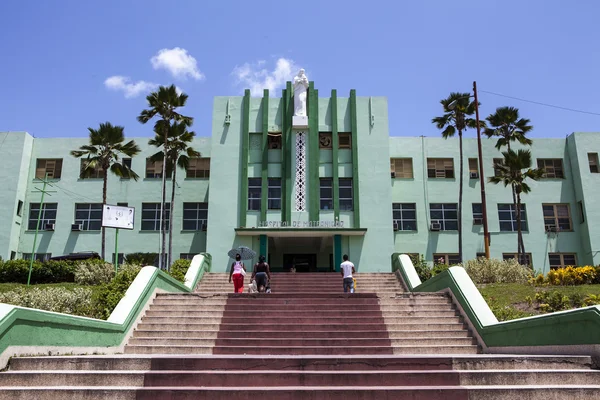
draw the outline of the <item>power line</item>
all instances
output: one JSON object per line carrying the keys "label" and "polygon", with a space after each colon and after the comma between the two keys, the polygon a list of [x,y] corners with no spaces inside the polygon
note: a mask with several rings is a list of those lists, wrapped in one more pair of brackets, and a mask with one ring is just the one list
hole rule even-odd
{"label": "power line", "polygon": [[559,109],[574,112],[592,115],[600,116],[600,113],[591,112],[564,107],[535,101],[528,100],[516,97],[501,94],[483,90],[478,91],[481,92],[493,95],[512,99],[530,103],[545,106]]}

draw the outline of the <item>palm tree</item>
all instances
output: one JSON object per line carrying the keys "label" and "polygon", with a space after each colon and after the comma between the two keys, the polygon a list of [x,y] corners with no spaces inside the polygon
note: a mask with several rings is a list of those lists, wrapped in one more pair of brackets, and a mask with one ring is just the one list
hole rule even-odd
{"label": "palm tree", "polygon": [[[77,158],[87,156],[80,173],[80,178],[89,178],[96,170],[102,170],[103,182],[102,205],[106,204],[107,196],[107,181],[109,168],[114,175],[123,178],[132,178],[137,181],[139,176],[125,164],[120,156],[122,154],[128,157],[133,157],[139,153],[140,149],[132,139],[125,144],[124,129],[122,126],[113,126],[110,122],[100,124],[99,129],[88,128],[89,134],[89,144],[81,146],[78,150],[71,151],[71,155]],[[101,257],[105,260],[105,229],[103,226],[101,232]]]}
{"label": "palm tree", "polygon": [[518,247],[517,258],[521,264],[525,254],[525,250],[522,237],[521,214],[521,194],[527,194],[532,190],[525,180],[531,179],[536,181],[542,177],[544,172],[542,169],[531,169],[532,160],[531,151],[520,149],[516,152],[510,149],[503,153],[504,159],[504,163],[496,166],[499,171],[498,176],[489,177],[489,182],[494,184],[503,183],[505,187],[510,185],[514,190],[516,201],[514,212],[516,213],[518,242]]}
{"label": "palm tree", "polygon": [[[520,118],[518,108],[512,107],[498,107],[494,114],[490,114],[486,119],[490,126],[485,128],[484,133],[490,138],[497,137],[496,148],[500,150],[505,145],[510,152],[511,148],[511,142],[517,142],[523,145],[530,145],[534,142],[525,135],[533,129],[529,119]],[[517,202],[515,188],[511,187],[512,195],[515,210],[517,206]],[[523,243],[519,242],[519,247],[524,247]]]}
{"label": "palm tree", "polygon": [[[156,116],[160,118],[155,124],[155,131],[162,131],[167,139],[172,122],[183,122],[188,126],[192,126],[193,118],[185,116],[176,111],[177,109],[185,106],[188,97],[185,93],[178,94],[174,84],[168,87],[160,86],[157,91],[151,92],[146,98],[149,108],[142,111],[138,117],[138,121],[144,124],[148,122]],[[162,178],[161,220],[160,226],[161,226],[162,245],[159,260],[159,266],[163,268],[166,241],[165,228],[165,213],[164,213],[166,193],[166,163],[163,163]],[[168,151],[169,142],[168,138],[163,144],[163,153],[166,155]]]}
{"label": "palm tree", "polygon": [[457,132],[459,139],[460,164],[459,173],[459,198],[457,218],[458,220],[458,251],[460,260],[462,261],[462,208],[463,186],[463,150],[462,135],[465,130],[469,128],[476,128],[477,124],[475,119],[469,117],[475,113],[475,103],[471,101],[469,93],[461,93],[453,92],[447,98],[440,101],[444,114],[440,117],[433,118],[432,121],[442,132],[443,139],[447,139],[453,137]]}
{"label": "palm tree", "polygon": [[[172,243],[173,221],[173,215],[175,196],[177,166],[185,170],[189,167],[189,163],[190,159],[200,157],[200,153],[189,146],[195,136],[195,132],[191,132],[187,130],[187,126],[185,122],[175,123],[170,127],[168,137],[168,150],[166,166],[167,175],[170,175],[172,179],[172,189],[170,207],[169,233],[168,244],[168,260],[167,265],[171,265],[172,261]],[[151,139],[148,143],[156,147],[164,146],[165,136],[162,129],[158,129],[155,138]],[[164,152],[157,152],[149,158],[153,161],[164,161]]]}

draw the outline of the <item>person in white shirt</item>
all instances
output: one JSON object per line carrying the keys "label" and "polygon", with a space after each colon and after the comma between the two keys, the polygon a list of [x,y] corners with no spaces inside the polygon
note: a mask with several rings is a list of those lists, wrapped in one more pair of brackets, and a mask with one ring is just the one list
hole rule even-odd
{"label": "person in white shirt", "polygon": [[354,288],[353,273],[355,273],[355,267],[353,263],[348,260],[348,255],[343,255],[343,261],[340,266],[341,272],[343,279],[343,284],[344,292],[347,293],[347,292],[354,293]]}

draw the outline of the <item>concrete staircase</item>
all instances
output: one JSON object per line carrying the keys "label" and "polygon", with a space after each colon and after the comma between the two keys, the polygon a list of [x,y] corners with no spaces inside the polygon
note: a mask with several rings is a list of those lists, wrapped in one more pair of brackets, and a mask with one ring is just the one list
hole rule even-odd
{"label": "concrete staircase", "polygon": [[357,274],[357,293],[344,295],[339,274],[273,273],[271,294],[235,294],[226,274],[210,273],[204,277],[194,294],[158,294],[126,346],[124,355],[98,356],[18,358],[11,360],[9,371],[0,374],[0,399],[108,398],[113,399],[247,399],[259,397],[265,399],[503,399],[600,399],[600,371],[591,370],[590,357],[515,356],[483,355],[448,297],[441,294],[414,295],[404,292],[393,274]]}

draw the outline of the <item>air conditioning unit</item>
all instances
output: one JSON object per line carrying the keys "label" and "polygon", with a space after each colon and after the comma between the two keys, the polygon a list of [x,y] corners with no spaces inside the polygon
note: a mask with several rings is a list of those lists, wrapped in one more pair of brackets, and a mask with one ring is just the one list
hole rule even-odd
{"label": "air conditioning unit", "polygon": [[470,179],[475,179],[479,178],[479,176],[478,172],[470,172]]}
{"label": "air conditioning unit", "polygon": [[201,230],[201,231],[205,231],[203,232],[207,231],[207,225],[205,222],[203,225],[202,223]]}
{"label": "air conditioning unit", "polygon": [[44,225],[44,230],[49,231],[54,231],[55,229],[55,224],[51,223],[48,223]]}
{"label": "air conditioning unit", "polygon": [[393,230],[395,231],[399,231],[399,224],[395,222],[393,224]]}
{"label": "air conditioning unit", "polygon": [[476,225],[482,225],[483,220],[481,219],[483,218],[474,218],[473,220],[473,224]]}
{"label": "air conditioning unit", "polygon": [[82,229],[82,225],[80,224],[72,224],[71,227],[71,231],[81,231]]}
{"label": "air conditioning unit", "polygon": [[546,232],[556,232],[558,231],[558,227],[554,225],[548,225],[544,228],[546,228]]}
{"label": "air conditioning unit", "polygon": [[433,221],[432,223],[431,221],[430,230],[433,231],[440,231],[441,229],[441,223],[438,221]]}
{"label": "air conditioning unit", "polygon": [[396,178],[396,173],[395,172],[391,172],[391,177],[392,179]]}

